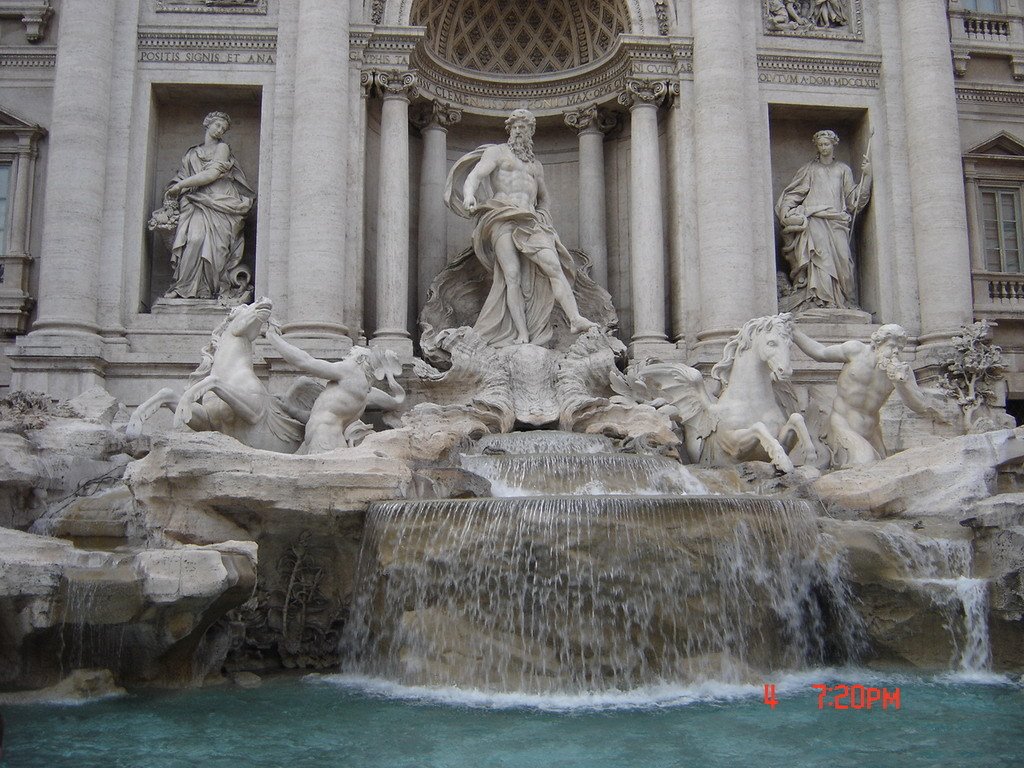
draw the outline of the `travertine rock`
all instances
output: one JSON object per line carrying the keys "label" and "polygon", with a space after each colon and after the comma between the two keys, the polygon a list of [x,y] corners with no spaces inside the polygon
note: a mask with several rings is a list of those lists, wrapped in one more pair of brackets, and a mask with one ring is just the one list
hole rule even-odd
{"label": "travertine rock", "polygon": [[194,659],[204,632],[227,611],[246,600],[255,585],[257,548],[253,542],[226,542],[205,547],[185,547],[128,552],[89,551],[77,548],[69,541],[0,528],[0,652],[4,657],[0,682],[4,687],[36,687],[54,683],[62,667],[97,665],[113,670],[120,680],[191,681]]}
{"label": "travertine rock", "polygon": [[813,491],[822,499],[859,512],[868,517],[898,517],[943,516],[956,521],[964,517],[968,506],[996,492],[996,470],[1001,464],[1020,460],[1024,455],[1024,435],[1018,430],[1003,430],[954,438],[935,445],[905,451],[875,464],[837,471],[823,476],[812,485]]}

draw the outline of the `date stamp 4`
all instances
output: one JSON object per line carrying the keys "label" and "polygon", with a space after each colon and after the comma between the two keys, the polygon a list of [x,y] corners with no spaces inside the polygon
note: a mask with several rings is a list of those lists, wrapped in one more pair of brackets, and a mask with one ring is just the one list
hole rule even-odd
{"label": "date stamp 4", "polygon": [[[900,688],[889,689],[856,684],[852,685],[842,684],[829,685],[821,683],[809,686],[818,693],[818,709],[853,710],[890,709],[899,710],[901,706]],[[773,710],[779,704],[775,684],[765,684],[763,702]]]}

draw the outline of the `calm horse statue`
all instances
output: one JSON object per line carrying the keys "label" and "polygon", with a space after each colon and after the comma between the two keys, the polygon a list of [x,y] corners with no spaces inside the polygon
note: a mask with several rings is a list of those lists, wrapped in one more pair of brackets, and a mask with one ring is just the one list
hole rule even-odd
{"label": "calm horse statue", "polygon": [[785,314],[751,319],[725,346],[723,358],[711,371],[711,378],[720,383],[720,393],[717,398],[710,394],[699,370],[680,364],[649,364],[636,373],[648,391],[659,394],[667,412],[684,427],[686,450],[691,461],[714,466],[754,460],[769,460],[780,472],[793,472],[794,465],[788,454],[799,442],[804,448],[805,463],[813,465],[817,459],[817,451],[811,439],[802,415],[795,412],[796,404],[789,387],[783,383],[792,373],[790,354],[792,335],[792,315]]}
{"label": "calm horse statue", "polygon": [[203,351],[203,362],[189,378],[189,386],[180,396],[170,388],[163,389],[143,403],[134,412],[125,431],[130,438],[141,434],[143,422],[162,407],[175,409],[174,426],[186,425],[195,431],[220,431],[253,448],[289,453],[294,453],[303,440],[305,420],[320,388],[306,378],[297,382],[283,399],[270,393],[253,370],[253,344],[270,318],[272,307],[270,299],[262,298],[252,304],[236,306],[213,332],[209,343]]}

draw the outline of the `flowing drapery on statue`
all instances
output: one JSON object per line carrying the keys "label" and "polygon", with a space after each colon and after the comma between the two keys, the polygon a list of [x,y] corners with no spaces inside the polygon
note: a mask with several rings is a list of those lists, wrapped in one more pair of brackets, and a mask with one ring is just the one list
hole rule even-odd
{"label": "flowing drapery on statue", "polygon": [[234,298],[248,287],[250,274],[240,278],[234,274],[243,259],[245,218],[254,203],[256,194],[249,185],[230,148],[221,138],[231,125],[228,115],[214,111],[204,119],[206,134],[204,143],[190,148],[183,156],[180,169],[171,181],[165,194],[164,207],[154,213],[149,225],[150,229],[174,230],[171,246],[173,281],[164,297],[193,299]]}
{"label": "flowing drapery on statue", "polygon": [[537,120],[527,109],[514,110],[506,121],[509,143],[484,145],[459,159],[449,174],[445,192],[445,203],[459,216],[476,219],[473,240],[474,253],[491,277],[491,288],[473,328],[489,344],[496,346],[527,343],[542,346],[552,339],[551,313],[556,304],[564,311],[572,333],[579,334],[600,326],[581,315],[574,292],[576,269],[573,258],[558,237],[546,206],[547,193],[542,166],[533,153],[533,136]]}
{"label": "flowing drapery on statue", "polygon": [[783,254],[789,266],[793,290],[792,301],[787,307],[811,306],[845,308],[851,305],[855,292],[855,273],[851,249],[851,230],[855,215],[864,209],[869,201],[871,184],[870,167],[867,156],[862,164],[863,175],[860,184],[855,184],[850,166],[834,159],[834,149],[839,140],[833,131],[820,131],[813,137],[819,156],[799,169],[779,198],[774,209],[782,226]]}

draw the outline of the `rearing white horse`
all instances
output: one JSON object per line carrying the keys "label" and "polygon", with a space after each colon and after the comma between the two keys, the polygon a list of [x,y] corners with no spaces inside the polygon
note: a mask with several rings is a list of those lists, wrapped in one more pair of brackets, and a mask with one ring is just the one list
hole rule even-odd
{"label": "rearing white horse", "polygon": [[805,463],[812,464],[817,461],[817,451],[811,439],[802,415],[795,411],[796,404],[788,386],[781,384],[792,375],[790,356],[792,334],[792,315],[788,313],[752,319],[726,344],[722,360],[711,370],[711,377],[722,384],[718,398],[710,394],[699,371],[683,364],[651,364],[640,369],[636,375],[650,391],[658,393],[668,404],[668,412],[684,426],[686,448],[691,461],[714,466],[754,460],[768,460],[781,472],[791,472],[795,468],[788,454],[798,442],[804,446]]}

